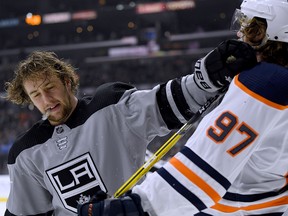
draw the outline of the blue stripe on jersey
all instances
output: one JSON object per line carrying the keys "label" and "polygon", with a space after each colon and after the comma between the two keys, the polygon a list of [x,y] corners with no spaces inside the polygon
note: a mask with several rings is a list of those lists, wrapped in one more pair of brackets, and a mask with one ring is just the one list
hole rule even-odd
{"label": "blue stripe on jersey", "polygon": [[162,168],[157,171],[157,172],[168,184],[180,194],[184,197],[191,203],[200,211],[206,209],[207,207],[197,196],[185,187],[168,172],[165,168]]}
{"label": "blue stripe on jersey", "polygon": [[[261,216],[281,216],[285,213],[283,212],[279,213],[281,212],[274,212],[276,213],[261,214]],[[201,212],[200,212],[196,214],[194,215],[196,216],[213,216],[213,215]],[[257,215],[246,215],[249,216],[259,216],[259,214]]]}
{"label": "blue stripe on jersey", "polygon": [[182,154],[184,155],[189,159],[196,165],[206,173],[212,178],[220,184],[224,188],[227,190],[231,185],[231,184],[227,179],[211,166],[207,163],[201,158],[196,154],[189,148],[185,146],[184,147],[181,151]]}
{"label": "blue stripe on jersey", "polygon": [[258,194],[252,194],[246,195],[234,193],[227,192],[223,197],[225,199],[231,201],[249,202],[259,201],[260,200],[271,197],[277,196],[287,191],[288,189],[288,185],[287,185],[280,190],[278,191],[267,192]]}
{"label": "blue stripe on jersey", "polygon": [[197,216],[213,216],[211,214],[203,213],[204,212],[200,212],[194,215]]}
{"label": "blue stripe on jersey", "polygon": [[[265,214],[261,214],[261,216],[281,216],[285,213],[283,212],[281,213],[279,212],[275,213],[271,213]],[[250,216],[259,216],[259,214],[255,215],[247,215]]]}
{"label": "blue stripe on jersey", "polygon": [[288,89],[288,69],[271,63],[261,62],[251,69],[240,73],[238,77],[239,81],[249,89],[259,95],[273,102],[284,106],[288,105],[288,93],[287,95]]}

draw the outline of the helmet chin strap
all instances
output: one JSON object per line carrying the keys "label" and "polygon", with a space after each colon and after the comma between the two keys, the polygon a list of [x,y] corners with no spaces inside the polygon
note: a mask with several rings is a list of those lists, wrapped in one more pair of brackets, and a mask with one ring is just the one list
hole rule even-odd
{"label": "helmet chin strap", "polygon": [[259,45],[255,45],[251,44],[251,45],[256,51],[263,47],[265,44],[266,46],[266,44],[269,39],[268,35],[266,33],[265,37],[264,37]]}
{"label": "helmet chin strap", "polygon": [[238,31],[240,32],[237,32],[237,36],[239,37],[239,40],[247,43],[255,49],[256,51],[263,47],[265,44],[266,46],[266,44],[269,39],[268,35],[266,34],[264,38],[262,39],[261,43],[256,45],[252,43],[249,41],[245,41],[243,40],[244,36],[242,32]]}

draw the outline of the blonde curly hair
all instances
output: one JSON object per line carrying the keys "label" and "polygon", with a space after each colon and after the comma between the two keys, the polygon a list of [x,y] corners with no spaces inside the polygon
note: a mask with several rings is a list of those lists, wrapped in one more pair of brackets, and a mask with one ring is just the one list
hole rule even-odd
{"label": "blonde curly hair", "polygon": [[34,51],[24,60],[19,63],[14,72],[14,76],[12,82],[5,82],[5,88],[7,95],[4,97],[8,100],[16,104],[23,105],[32,103],[24,88],[23,83],[27,80],[38,80],[39,78],[43,78],[43,73],[48,78],[55,75],[61,79],[64,85],[64,80],[69,80],[71,84],[71,88],[72,92],[76,95],[79,85],[79,78],[76,73],[76,69],[70,64],[58,58],[54,52],[42,51]]}
{"label": "blonde curly hair", "polygon": [[270,40],[266,41],[262,46],[261,44],[266,35],[267,23],[265,19],[257,17],[255,17],[250,21],[248,25],[243,28],[242,32],[247,38],[251,44],[261,55],[262,60],[267,62],[281,65],[287,68],[288,64],[288,44],[283,42],[279,42]]}

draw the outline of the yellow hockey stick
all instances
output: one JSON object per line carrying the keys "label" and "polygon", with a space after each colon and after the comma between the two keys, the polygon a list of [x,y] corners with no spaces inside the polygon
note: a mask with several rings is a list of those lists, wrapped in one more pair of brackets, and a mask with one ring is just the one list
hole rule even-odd
{"label": "yellow hockey stick", "polygon": [[153,166],[156,163],[178,142],[180,138],[184,136],[189,130],[193,125],[195,123],[199,120],[202,115],[202,113],[206,111],[214,101],[216,101],[220,95],[216,95],[216,96],[207,101],[193,116],[190,120],[186,123],[173,135],[158,149],[154,155],[150,157],[148,161],[147,161],[118,189],[114,194],[115,198],[119,197],[125,193],[133,187]]}

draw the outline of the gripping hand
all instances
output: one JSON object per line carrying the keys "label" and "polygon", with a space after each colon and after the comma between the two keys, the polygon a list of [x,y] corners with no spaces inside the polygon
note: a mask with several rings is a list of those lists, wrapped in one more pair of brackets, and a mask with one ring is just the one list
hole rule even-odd
{"label": "gripping hand", "polygon": [[141,201],[140,196],[134,193],[129,192],[126,195],[119,198],[98,199],[94,199],[88,203],[83,204],[78,206],[78,216],[113,216],[117,215],[118,216],[131,216],[129,215],[138,216],[148,216],[148,214],[144,212],[141,205]]}
{"label": "gripping hand", "polygon": [[230,39],[232,40],[227,40],[221,43],[213,50],[209,53],[203,58],[197,61],[195,65],[194,78],[197,85],[202,89],[208,92],[215,92],[228,86],[232,80],[234,76],[243,71],[251,68],[257,64],[256,52],[250,45],[244,42],[238,40],[234,40]]}

